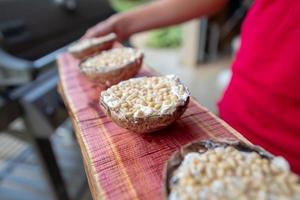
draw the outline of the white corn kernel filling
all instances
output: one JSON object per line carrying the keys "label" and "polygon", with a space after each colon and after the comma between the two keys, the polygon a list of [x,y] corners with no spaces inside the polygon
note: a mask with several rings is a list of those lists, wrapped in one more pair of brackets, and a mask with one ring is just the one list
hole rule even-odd
{"label": "white corn kernel filling", "polygon": [[105,71],[105,69],[110,70],[113,68],[118,68],[135,61],[138,58],[142,55],[142,52],[136,49],[131,48],[127,48],[123,47],[125,48],[115,48],[110,50],[104,51],[103,52],[88,59],[81,63],[81,70],[86,71]]}
{"label": "white corn kernel filling", "polygon": [[210,150],[202,154],[195,152],[187,154],[179,167],[172,176],[171,181],[169,200],[202,199],[200,200],[219,199],[227,200],[232,199],[247,199],[251,200],[254,199],[275,200],[283,199],[300,200],[300,188],[299,177],[289,170],[289,164],[281,157],[276,157],[271,161],[263,158],[255,152],[249,153],[239,151],[232,147],[227,147]]}
{"label": "white corn kernel filling", "polygon": [[183,85],[177,77],[173,75],[167,75],[169,76],[151,77],[147,77],[133,78],[126,81],[123,81],[118,84],[111,87],[105,91],[101,93],[102,98],[105,104],[109,106],[111,110],[115,111],[122,117],[132,117],[135,119],[166,114],[170,114],[174,112],[178,106],[181,106],[185,104],[189,96],[189,92],[187,88]]}
{"label": "white corn kernel filling", "polygon": [[79,52],[87,49],[95,45],[101,44],[108,41],[112,40],[116,38],[116,34],[112,33],[105,36],[96,38],[85,39],[77,42],[68,49],[69,52]]}

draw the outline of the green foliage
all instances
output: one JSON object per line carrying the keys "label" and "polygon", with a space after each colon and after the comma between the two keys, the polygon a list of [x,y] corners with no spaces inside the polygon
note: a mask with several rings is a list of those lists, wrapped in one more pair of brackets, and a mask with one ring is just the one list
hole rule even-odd
{"label": "green foliage", "polygon": [[118,12],[123,12],[140,5],[150,1],[151,0],[110,0],[110,2],[113,8]]}
{"label": "green foliage", "polygon": [[181,28],[180,26],[172,26],[174,27],[170,27],[156,30],[152,31],[147,39],[146,44],[147,46],[155,48],[172,48],[179,47],[181,44],[181,37],[182,33]]}
{"label": "green foliage", "polygon": [[[174,26],[172,27],[164,28],[152,31],[147,39],[146,44],[148,46],[154,48],[172,48],[179,47],[181,44],[181,27],[179,26]],[[123,12],[148,2],[152,0],[110,0],[110,2],[113,8],[118,12]]]}

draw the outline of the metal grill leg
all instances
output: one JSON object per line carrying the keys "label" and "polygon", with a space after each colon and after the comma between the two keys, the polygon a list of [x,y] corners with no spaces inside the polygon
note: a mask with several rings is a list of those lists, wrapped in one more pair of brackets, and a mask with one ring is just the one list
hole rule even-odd
{"label": "metal grill leg", "polygon": [[51,125],[39,110],[32,104],[28,102],[22,102],[23,107],[24,111],[24,121],[29,134],[29,138],[33,145],[38,155],[41,164],[46,176],[48,182],[57,200],[70,200],[69,196],[67,192],[65,184],[60,172],[54,153],[50,140],[50,136],[53,131]]}
{"label": "metal grill leg", "polygon": [[55,156],[52,147],[51,143],[49,139],[41,138],[33,138],[32,141],[33,141],[33,145],[38,155],[39,159],[40,160],[48,180],[57,199],[60,200],[69,200],[69,198],[68,194],[66,190],[65,184],[61,175]]}

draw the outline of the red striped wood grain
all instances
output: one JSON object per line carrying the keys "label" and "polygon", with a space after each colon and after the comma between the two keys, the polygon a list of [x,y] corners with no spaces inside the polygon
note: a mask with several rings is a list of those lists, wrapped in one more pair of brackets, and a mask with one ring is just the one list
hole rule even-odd
{"label": "red striped wood grain", "polygon": [[[68,54],[63,54],[58,59],[58,63],[60,79],[59,90],[68,109],[76,134],[81,150],[91,192],[94,199],[162,199],[162,174],[165,161],[169,158],[171,154],[182,146],[194,140],[207,139],[223,140],[232,139],[239,139],[247,142],[240,134],[231,128],[225,123],[212,114],[193,99],[192,98],[187,110],[182,117],[169,127],[160,131],[150,134],[138,134],[131,132],[119,127],[106,116],[99,106],[99,96],[101,89],[88,80],[79,73],[78,66],[78,61]],[[145,67],[140,71],[139,76],[151,75],[154,73]]]}

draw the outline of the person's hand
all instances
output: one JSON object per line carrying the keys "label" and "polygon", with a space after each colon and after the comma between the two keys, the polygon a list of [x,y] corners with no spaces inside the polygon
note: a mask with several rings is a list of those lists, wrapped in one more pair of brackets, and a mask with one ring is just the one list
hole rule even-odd
{"label": "person's hand", "polygon": [[119,41],[122,41],[128,38],[129,36],[124,33],[126,32],[125,30],[121,31],[123,26],[121,18],[122,18],[121,15],[117,14],[116,14],[104,21],[103,21],[88,29],[82,38],[83,39],[97,37],[106,35],[110,33],[115,33],[117,36]]}

